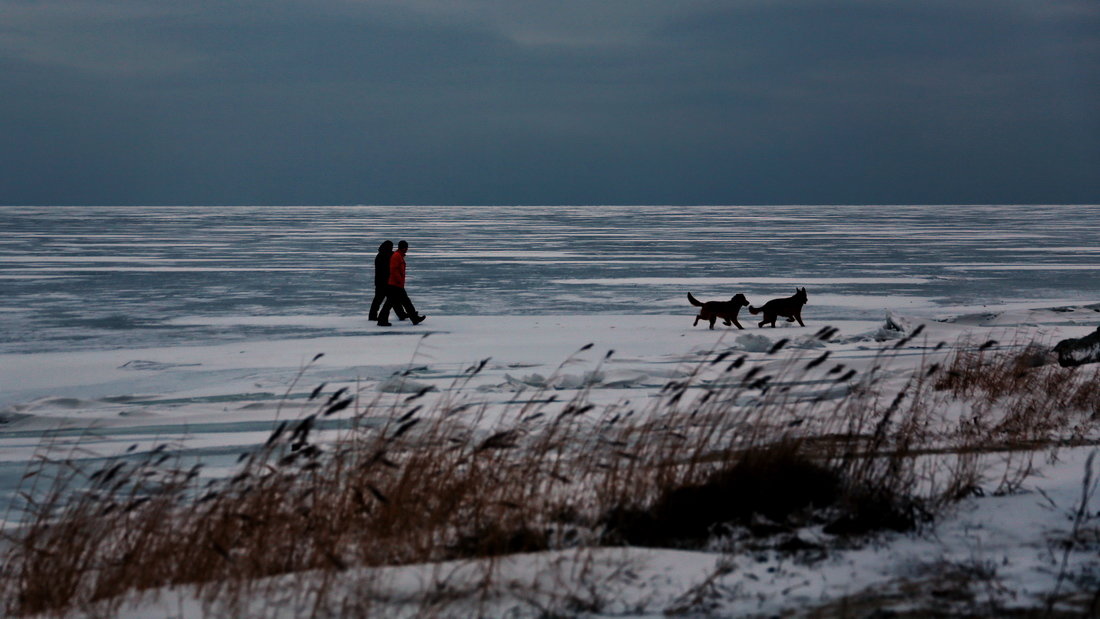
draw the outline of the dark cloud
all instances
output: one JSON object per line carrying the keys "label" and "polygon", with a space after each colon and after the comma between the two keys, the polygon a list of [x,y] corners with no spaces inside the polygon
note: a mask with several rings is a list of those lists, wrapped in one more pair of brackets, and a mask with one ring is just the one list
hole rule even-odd
{"label": "dark cloud", "polygon": [[996,2],[805,1],[540,3],[475,1],[160,3],[114,0],[98,2],[0,2],[0,113],[6,136],[0,143],[0,204],[410,203],[825,203],[1100,202],[1100,10],[1092,0],[1054,0],[1029,6]]}

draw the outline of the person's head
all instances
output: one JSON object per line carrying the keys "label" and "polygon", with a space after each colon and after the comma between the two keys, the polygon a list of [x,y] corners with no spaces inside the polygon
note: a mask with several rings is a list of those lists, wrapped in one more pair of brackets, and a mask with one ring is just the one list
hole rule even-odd
{"label": "person's head", "polygon": [[402,254],[407,253],[408,248],[409,246],[407,242],[408,241],[402,240],[398,242],[398,249]]}
{"label": "person's head", "polygon": [[385,240],[379,247],[379,252],[393,252],[393,242],[389,240]]}

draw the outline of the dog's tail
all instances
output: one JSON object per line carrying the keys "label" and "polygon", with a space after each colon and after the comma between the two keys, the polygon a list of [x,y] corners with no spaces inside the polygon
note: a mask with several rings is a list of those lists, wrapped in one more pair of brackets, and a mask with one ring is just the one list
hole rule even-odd
{"label": "dog's tail", "polygon": [[762,308],[757,308],[750,305],[748,308],[751,314],[755,315],[756,314],[760,313],[762,310]]}
{"label": "dog's tail", "polygon": [[692,295],[689,291],[687,294],[688,302],[695,306],[701,306],[704,304],[703,303],[699,301],[694,297]]}

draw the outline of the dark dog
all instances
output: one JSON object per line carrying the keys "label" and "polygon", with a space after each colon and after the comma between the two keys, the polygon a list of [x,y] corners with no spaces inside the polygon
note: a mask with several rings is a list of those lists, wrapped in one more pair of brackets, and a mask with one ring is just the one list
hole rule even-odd
{"label": "dark dog", "polygon": [[749,303],[743,294],[738,293],[728,301],[716,301],[700,302],[689,292],[687,296],[690,303],[701,308],[695,319],[694,326],[701,320],[709,321],[711,330],[713,330],[716,319],[721,318],[726,326],[736,325],[740,329],[744,328],[737,320],[737,316],[741,307],[748,306]]}
{"label": "dark dog", "polygon": [[793,322],[797,320],[800,326],[805,326],[801,317],[801,309],[807,302],[807,294],[805,288],[797,289],[795,295],[786,298],[774,299],[767,302],[760,308],[749,307],[749,311],[754,315],[763,312],[764,316],[758,327],[762,327],[770,323],[774,329],[777,317],[786,317],[788,322]]}

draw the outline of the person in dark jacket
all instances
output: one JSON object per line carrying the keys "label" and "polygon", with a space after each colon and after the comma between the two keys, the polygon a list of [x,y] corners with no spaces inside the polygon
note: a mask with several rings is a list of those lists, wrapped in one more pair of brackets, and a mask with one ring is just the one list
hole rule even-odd
{"label": "person in dark jacket", "polygon": [[[374,295],[369,312],[369,320],[376,321],[379,316],[379,310],[387,299],[389,287],[390,262],[393,252],[393,241],[387,240],[380,245],[374,261],[375,266],[374,281]],[[407,319],[403,308],[399,307],[394,310],[399,320]]]}
{"label": "person in dark jacket", "polygon": [[399,316],[403,312],[411,321],[415,325],[425,320],[426,316],[418,315],[405,289],[406,273],[405,256],[408,250],[408,243],[403,240],[398,243],[398,250],[392,254],[389,267],[389,284],[384,305],[383,305],[378,318],[378,326],[390,326],[388,316],[391,305]]}

